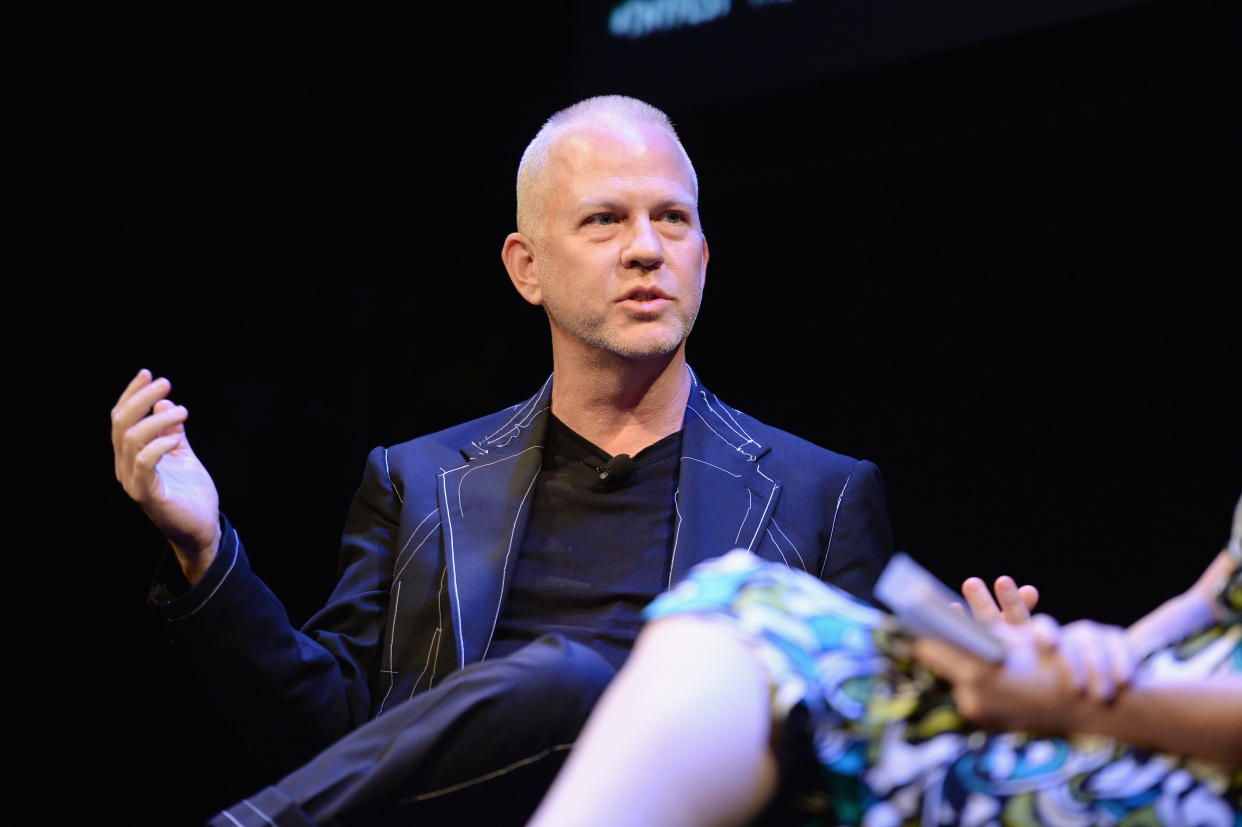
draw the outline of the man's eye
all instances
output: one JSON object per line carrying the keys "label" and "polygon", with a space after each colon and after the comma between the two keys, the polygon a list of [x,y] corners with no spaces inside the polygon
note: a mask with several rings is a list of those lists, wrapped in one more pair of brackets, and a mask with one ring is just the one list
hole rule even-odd
{"label": "man's eye", "polygon": [[686,217],[683,213],[670,211],[664,214],[664,219],[670,223],[678,224],[686,222]]}
{"label": "man's eye", "polygon": [[598,214],[593,216],[589,220],[589,222],[602,226],[608,226],[614,224],[616,221],[616,216],[609,214]]}

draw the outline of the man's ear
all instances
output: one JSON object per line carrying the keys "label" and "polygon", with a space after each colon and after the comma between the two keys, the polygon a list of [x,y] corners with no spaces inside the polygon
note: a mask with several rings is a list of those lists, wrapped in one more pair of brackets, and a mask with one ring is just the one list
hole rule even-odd
{"label": "man's ear", "polygon": [[700,281],[700,290],[702,290],[705,284],[707,268],[709,257],[709,249],[705,234],[702,239],[702,257]]}
{"label": "man's ear", "polygon": [[506,237],[502,250],[502,259],[512,282],[524,299],[533,305],[541,305],[543,301],[542,291],[535,273],[534,262],[534,250],[531,241],[520,232],[513,232]]}

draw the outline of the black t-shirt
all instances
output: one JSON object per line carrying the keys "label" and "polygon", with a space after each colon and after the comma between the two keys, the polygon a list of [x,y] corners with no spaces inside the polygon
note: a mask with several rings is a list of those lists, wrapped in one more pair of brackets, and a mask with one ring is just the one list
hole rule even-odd
{"label": "black t-shirt", "polygon": [[541,472],[535,482],[529,519],[488,658],[503,656],[550,631],[591,646],[619,669],[632,646],[642,622],[641,611],[653,598],[667,588],[675,522],[674,497],[676,491],[681,445],[681,432],[665,437],[633,456],[634,471],[624,480],[601,481],[599,472],[610,456],[550,415]]}

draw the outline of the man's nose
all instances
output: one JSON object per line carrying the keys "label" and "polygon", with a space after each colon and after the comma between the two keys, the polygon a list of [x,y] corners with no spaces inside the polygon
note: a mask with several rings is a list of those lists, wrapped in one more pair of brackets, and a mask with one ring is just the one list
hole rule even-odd
{"label": "man's nose", "polygon": [[643,216],[634,221],[628,242],[622,254],[622,261],[625,267],[649,271],[659,268],[664,262],[663,248],[658,234],[649,218]]}

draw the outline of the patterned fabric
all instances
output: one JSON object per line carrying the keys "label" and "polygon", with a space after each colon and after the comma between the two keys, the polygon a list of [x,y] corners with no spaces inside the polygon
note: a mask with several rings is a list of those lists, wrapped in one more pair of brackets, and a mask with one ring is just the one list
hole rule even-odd
{"label": "patterned fabric", "polygon": [[[774,717],[782,722],[796,706],[808,714],[819,772],[814,791],[800,797],[797,807],[806,824],[908,825],[919,824],[1090,825],[1113,824],[1242,826],[1242,770],[1140,751],[1106,737],[1056,738],[982,732],[960,719],[946,685],[912,660],[910,639],[889,615],[809,576],[739,550],[696,566],[685,580],[647,607],[647,619],[687,613],[716,618],[738,630],[770,672]],[[1242,626],[1236,601],[1230,618],[1148,658],[1140,667],[1145,673],[1242,671]],[[1232,588],[1221,591],[1234,601],[1242,594],[1237,571]]]}

